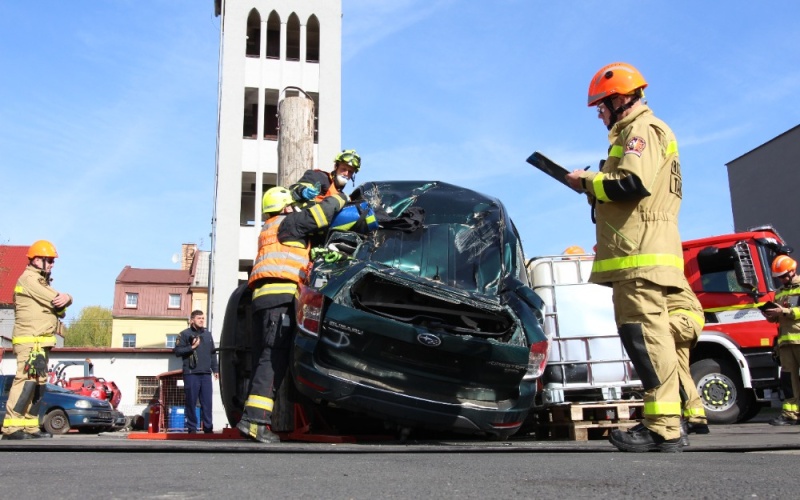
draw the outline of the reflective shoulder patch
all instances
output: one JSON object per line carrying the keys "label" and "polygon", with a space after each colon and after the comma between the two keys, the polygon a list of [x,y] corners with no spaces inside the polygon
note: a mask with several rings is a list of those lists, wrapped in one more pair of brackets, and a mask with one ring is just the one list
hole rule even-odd
{"label": "reflective shoulder patch", "polygon": [[634,154],[638,157],[640,157],[646,146],[646,142],[643,138],[638,136],[634,136],[627,142],[624,154]]}

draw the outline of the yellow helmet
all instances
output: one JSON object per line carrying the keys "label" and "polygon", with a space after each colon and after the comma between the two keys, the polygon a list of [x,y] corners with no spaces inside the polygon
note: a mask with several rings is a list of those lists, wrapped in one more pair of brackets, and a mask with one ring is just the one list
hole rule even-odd
{"label": "yellow helmet", "polygon": [[262,200],[262,214],[280,212],[285,207],[293,202],[293,199],[290,191],[284,187],[279,186],[268,189],[264,194]]}
{"label": "yellow helmet", "polygon": [[334,162],[337,163],[341,162],[349,165],[357,172],[360,170],[361,158],[355,150],[343,150],[342,152],[337,154],[335,158]]}
{"label": "yellow helmet", "polygon": [[563,252],[564,255],[573,255],[586,254],[585,250],[581,247],[576,245],[572,245],[574,246],[567,247]]}
{"label": "yellow helmet", "polygon": [[31,245],[27,253],[27,258],[32,259],[36,257],[48,257],[57,258],[58,256],[55,246],[50,242],[46,240],[38,240]]}

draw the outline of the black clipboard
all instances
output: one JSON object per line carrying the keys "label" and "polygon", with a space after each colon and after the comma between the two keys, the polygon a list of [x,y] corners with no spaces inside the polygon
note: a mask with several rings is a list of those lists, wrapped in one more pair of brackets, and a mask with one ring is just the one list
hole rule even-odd
{"label": "black clipboard", "polygon": [[537,151],[527,158],[527,162],[575,192],[580,193],[581,191],[574,189],[567,183],[566,175],[570,172],[564,168]]}
{"label": "black clipboard", "polygon": [[768,301],[762,305],[757,307],[762,311],[764,311],[768,309],[780,308],[781,307],[777,304],[771,301]]}

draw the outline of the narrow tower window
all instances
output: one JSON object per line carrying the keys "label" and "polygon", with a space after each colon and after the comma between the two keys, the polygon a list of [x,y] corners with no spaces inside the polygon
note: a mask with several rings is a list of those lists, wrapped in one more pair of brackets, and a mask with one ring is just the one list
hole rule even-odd
{"label": "narrow tower window", "polygon": [[260,15],[256,9],[252,9],[248,15],[246,35],[246,57],[260,57],[261,18]]}
{"label": "narrow tower window", "polygon": [[320,54],[320,28],[319,21],[313,14],[308,20],[306,34],[306,62],[318,63]]}
{"label": "narrow tower window", "polygon": [[278,59],[280,56],[280,26],[281,28],[280,18],[276,12],[272,11],[268,19],[267,26],[266,57],[272,59]]}

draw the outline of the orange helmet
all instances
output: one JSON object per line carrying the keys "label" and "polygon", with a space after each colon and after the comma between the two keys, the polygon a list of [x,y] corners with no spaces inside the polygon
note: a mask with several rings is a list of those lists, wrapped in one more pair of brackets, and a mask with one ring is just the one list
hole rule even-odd
{"label": "orange helmet", "polygon": [[58,257],[58,255],[55,246],[51,242],[44,240],[38,240],[31,245],[27,253],[27,258],[32,259],[36,257],[50,257],[54,258]]}
{"label": "orange helmet", "polygon": [[795,271],[797,267],[797,262],[793,259],[785,255],[780,255],[774,259],[771,268],[773,277],[778,277],[783,275],[791,271]]}
{"label": "orange helmet", "polygon": [[574,245],[565,249],[562,254],[567,255],[575,255],[584,254],[586,253],[582,247],[575,245]]}
{"label": "orange helmet", "polygon": [[600,69],[591,80],[588,92],[588,106],[591,107],[596,105],[605,98],[618,94],[630,94],[638,89],[642,89],[646,87],[647,83],[639,71],[631,65],[625,63],[617,62],[608,65]]}

